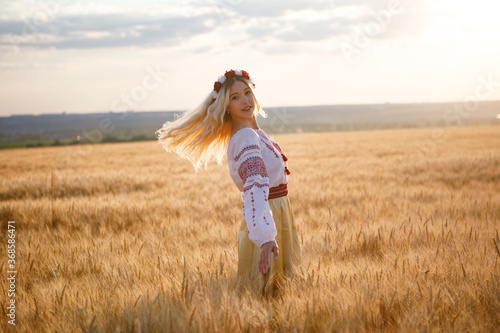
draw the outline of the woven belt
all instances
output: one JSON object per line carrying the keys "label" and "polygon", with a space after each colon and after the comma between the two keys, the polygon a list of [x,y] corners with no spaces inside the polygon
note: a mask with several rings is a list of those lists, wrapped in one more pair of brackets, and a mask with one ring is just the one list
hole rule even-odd
{"label": "woven belt", "polygon": [[268,199],[272,199],[286,196],[288,193],[288,189],[287,184],[289,183],[284,183],[286,184],[281,184],[275,187],[271,187],[269,190],[269,194]]}

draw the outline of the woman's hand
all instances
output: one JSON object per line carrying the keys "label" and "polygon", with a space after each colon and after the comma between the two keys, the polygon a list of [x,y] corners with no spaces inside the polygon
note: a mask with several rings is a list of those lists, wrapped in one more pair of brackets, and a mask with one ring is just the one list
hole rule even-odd
{"label": "woman's hand", "polygon": [[279,249],[277,244],[275,240],[273,240],[262,245],[261,247],[261,251],[259,263],[259,271],[263,274],[265,274],[269,268],[270,265],[269,258],[272,251],[274,254],[274,258],[275,262],[278,259]]}

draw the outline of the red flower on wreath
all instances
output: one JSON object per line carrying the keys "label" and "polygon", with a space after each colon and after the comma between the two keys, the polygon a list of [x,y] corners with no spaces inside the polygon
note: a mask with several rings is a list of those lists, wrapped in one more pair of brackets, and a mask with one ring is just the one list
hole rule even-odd
{"label": "red flower on wreath", "polygon": [[235,70],[231,69],[231,70],[224,72],[226,73],[222,76],[216,81],[215,81],[213,90],[211,93],[213,100],[216,100],[220,91],[221,87],[227,78],[232,78],[237,76],[241,76],[250,81],[251,86],[255,89],[255,85],[252,78],[250,77],[249,73],[243,70],[238,70],[240,69]]}
{"label": "red flower on wreath", "polygon": [[226,71],[225,74],[226,77],[229,78],[236,76],[236,74],[234,70],[229,70],[231,71]]}
{"label": "red flower on wreath", "polygon": [[222,84],[218,81],[217,80],[214,84],[214,90],[217,92],[219,92]]}

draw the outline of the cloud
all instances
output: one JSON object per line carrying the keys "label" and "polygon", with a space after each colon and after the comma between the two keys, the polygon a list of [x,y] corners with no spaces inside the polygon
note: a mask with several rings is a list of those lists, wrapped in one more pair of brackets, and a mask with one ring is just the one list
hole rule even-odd
{"label": "cloud", "polygon": [[[203,15],[192,17],[165,17],[159,18],[148,16],[136,16],[128,14],[94,14],[89,15],[58,17],[51,21],[35,24],[34,22],[17,20],[13,21],[0,21],[0,35],[9,36],[9,38],[2,38],[2,44],[8,44],[9,40],[23,46],[28,46],[42,48],[52,47],[59,48],[90,48],[136,46],[165,46],[201,34],[211,32],[214,28],[204,23],[213,15]],[[40,41],[39,35],[51,35],[55,37]]]}
{"label": "cloud", "polygon": [[[0,45],[7,46],[12,45],[38,48],[75,49],[82,49],[136,46],[141,47],[159,47],[182,44],[200,35],[214,33],[213,40],[217,41],[238,27],[244,33],[236,38],[246,40],[253,38],[254,43],[265,43],[261,49],[277,51],[275,47],[269,48],[266,43],[276,41],[279,45],[313,43],[335,39],[339,41],[365,25],[376,22],[376,16],[388,7],[388,1],[338,0],[334,2],[321,0],[303,0],[293,1],[273,0],[215,0],[211,2],[194,0],[177,7],[177,11],[143,11],[132,13],[119,13],[72,15],[50,17],[45,21],[36,22],[24,20],[0,20]],[[377,38],[395,39],[420,33],[429,20],[429,8],[410,0],[400,0],[402,12],[391,16],[391,22]],[[210,48],[196,48],[199,53],[207,52]],[[284,50],[295,50],[295,47],[285,47]]]}
{"label": "cloud", "polygon": [[335,5],[321,10],[301,10],[308,15],[293,15],[292,11],[279,17],[254,20],[246,28],[247,33],[252,37],[268,42],[273,40],[288,43],[300,43],[307,42],[316,43],[321,41],[332,40],[342,41],[348,39],[362,31],[372,29],[379,33],[369,35],[374,38],[389,39],[397,39],[420,34],[423,30],[432,20],[431,9],[424,3],[414,3],[410,0],[405,0],[394,3],[399,4],[396,10],[388,6],[387,1],[376,1],[372,2],[362,1],[337,1]]}
{"label": "cloud", "polygon": [[278,17],[283,15],[288,11],[300,11],[308,9],[323,10],[331,6],[332,1],[318,0],[297,0],[293,1],[279,0],[275,0],[271,1],[267,0],[216,0],[215,2],[219,7],[234,11],[239,15],[245,17]]}
{"label": "cloud", "polygon": [[64,69],[64,66],[59,64],[53,64],[31,63],[10,63],[0,62],[0,70],[11,70],[15,71],[20,70],[27,70],[25,69],[32,70],[45,70]]}
{"label": "cloud", "polygon": [[247,32],[253,37],[258,38],[262,38],[267,40],[272,39],[290,43],[299,42],[316,42],[328,39],[332,37],[336,37],[344,35],[348,33],[352,24],[354,23],[341,18],[327,18],[327,19],[300,21],[296,20],[292,21],[286,20],[282,20],[276,27],[275,22],[259,22],[254,25],[247,28]]}

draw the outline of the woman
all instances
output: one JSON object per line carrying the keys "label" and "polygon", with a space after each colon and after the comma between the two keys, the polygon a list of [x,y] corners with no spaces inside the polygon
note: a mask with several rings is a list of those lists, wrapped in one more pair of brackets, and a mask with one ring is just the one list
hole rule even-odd
{"label": "woman", "polygon": [[[189,160],[197,170],[202,166],[207,166],[213,159],[220,165],[225,155],[227,157],[230,174],[235,184],[242,193],[243,207],[243,217],[238,234],[239,245],[238,258],[238,286],[258,286],[265,292],[270,292],[274,295],[282,289],[284,278],[293,276],[301,260],[301,252],[295,224],[288,196],[288,175],[287,158],[277,142],[259,127],[256,118],[257,114],[266,117],[254,92],[255,85],[247,72],[242,70],[229,70],[217,80],[211,93],[199,107],[186,113],[175,121],[165,123],[157,133],[159,140],[165,150],[172,151]],[[272,253],[275,261],[270,259]]]}

